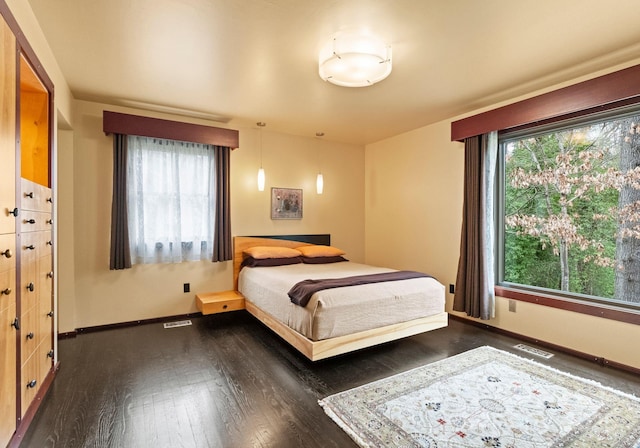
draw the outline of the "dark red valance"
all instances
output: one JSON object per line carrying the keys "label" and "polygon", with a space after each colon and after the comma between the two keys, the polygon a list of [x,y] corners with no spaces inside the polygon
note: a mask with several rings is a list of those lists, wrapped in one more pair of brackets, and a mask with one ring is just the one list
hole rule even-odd
{"label": "dark red valance", "polygon": [[239,134],[238,130],[220,128],[140,116],[113,112],[105,110],[103,114],[103,131],[107,134],[116,134],[135,135],[208,144],[227,147],[234,149],[239,147]]}
{"label": "dark red valance", "polygon": [[632,104],[640,103],[640,65],[631,67],[508,105],[469,117],[453,122],[451,126],[451,141],[462,141],[466,138],[497,130],[499,131],[558,121],[571,117],[576,117]]}

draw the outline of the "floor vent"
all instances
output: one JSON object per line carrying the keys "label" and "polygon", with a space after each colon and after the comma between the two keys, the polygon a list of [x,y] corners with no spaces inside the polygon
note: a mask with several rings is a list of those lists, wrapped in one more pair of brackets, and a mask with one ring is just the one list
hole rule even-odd
{"label": "floor vent", "polygon": [[519,350],[523,351],[542,358],[549,359],[554,356],[553,354],[533,347],[523,344],[518,344],[513,347]]}
{"label": "floor vent", "polygon": [[180,327],[192,325],[192,324],[191,320],[181,320],[183,321],[178,321],[165,323],[163,324],[165,329],[170,328]]}

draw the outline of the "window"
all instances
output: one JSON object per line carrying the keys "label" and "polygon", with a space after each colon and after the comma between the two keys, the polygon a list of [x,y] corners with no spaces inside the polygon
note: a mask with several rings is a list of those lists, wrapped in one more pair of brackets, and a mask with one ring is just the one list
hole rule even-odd
{"label": "window", "polygon": [[539,293],[551,293],[556,296],[639,310],[640,306],[640,110],[566,124],[554,123],[553,128],[502,135],[500,142],[497,227],[498,231],[498,284]]}
{"label": "window", "polygon": [[127,200],[129,215],[128,224],[132,264],[208,260],[212,259],[216,205],[216,147],[212,145],[138,136],[128,136]]}

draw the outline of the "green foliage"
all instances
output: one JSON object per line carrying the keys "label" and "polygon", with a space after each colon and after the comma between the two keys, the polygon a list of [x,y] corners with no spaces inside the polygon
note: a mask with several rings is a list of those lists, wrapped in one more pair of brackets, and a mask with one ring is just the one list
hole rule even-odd
{"label": "green foliage", "polygon": [[554,255],[550,247],[542,249],[540,241],[530,236],[516,236],[515,233],[509,233],[505,238],[505,264],[504,280],[510,282],[525,285],[530,285],[552,289],[560,289],[560,269],[558,257]]}
{"label": "green foliage", "polygon": [[[585,194],[580,195],[579,187],[588,177],[600,174],[611,168],[617,168],[619,151],[611,150],[611,127],[601,126],[558,132],[512,142],[506,145],[505,166],[505,213],[507,217],[516,215],[543,218],[556,217],[570,223],[574,234],[560,239],[561,243],[569,248],[565,269],[569,272],[569,292],[613,299],[615,274],[612,264],[604,265],[596,260],[608,259],[613,260],[615,256],[617,222],[609,212],[618,205],[618,190],[610,187],[596,190],[596,185],[589,185]],[[537,229],[524,229],[523,224],[504,227],[504,281],[558,290],[561,289],[562,268],[558,252],[557,235]],[[604,157],[591,165],[585,165],[583,151],[599,151]],[[519,168],[531,177],[524,176],[525,182],[510,183]],[[550,172],[554,174],[543,181],[535,181],[535,174],[542,176]],[[570,190],[562,184],[569,177]],[[562,160],[570,160],[570,164],[561,164]],[[576,135],[592,137],[577,139]],[[600,149],[606,145],[606,151]]]}

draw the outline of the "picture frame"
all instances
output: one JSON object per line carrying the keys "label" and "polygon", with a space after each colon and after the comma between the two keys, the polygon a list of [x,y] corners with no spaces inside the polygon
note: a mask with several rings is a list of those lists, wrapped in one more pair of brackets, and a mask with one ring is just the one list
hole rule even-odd
{"label": "picture frame", "polygon": [[303,190],[301,189],[271,187],[271,220],[302,219],[303,213]]}

